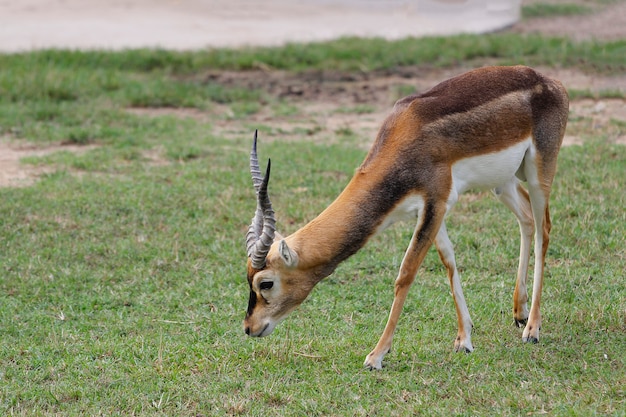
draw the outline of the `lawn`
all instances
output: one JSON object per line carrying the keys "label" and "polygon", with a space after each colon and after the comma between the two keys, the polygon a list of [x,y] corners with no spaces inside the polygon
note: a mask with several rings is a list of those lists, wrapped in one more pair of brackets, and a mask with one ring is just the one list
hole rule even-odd
{"label": "lawn", "polygon": [[[290,120],[306,104],[275,97],[263,90],[213,82],[208,72],[268,68],[297,73],[307,67],[347,72],[383,71],[404,66],[453,68],[463,62],[519,63],[580,68],[600,74],[618,74],[626,64],[625,41],[576,43],[538,36],[492,35],[396,41],[348,39],[327,43],[269,48],[196,52],[147,51],[103,52],[48,51],[0,56],[0,139],[14,146],[85,145],[85,152],[59,151],[22,160],[24,167],[45,167],[45,174],[28,186],[0,188],[0,415],[163,415],[192,416],[251,415],[387,416],[392,415],[625,415],[626,403],[626,299],[625,295],[626,227],[626,146],[612,144],[612,138],[626,134],[626,123],[612,118],[600,126],[587,117],[571,118],[568,133],[584,139],[583,145],[562,148],[551,201],[553,228],[544,284],[542,340],[536,345],[521,343],[521,329],[515,328],[511,310],[518,251],[518,227],[512,214],[487,192],[463,196],[448,222],[474,327],[472,355],[453,353],[456,319],[445,271],[434,249],[430,251],[411,291],[383,371],[366,371],[361,364],[382,332],[393,296],[393,281],[414,225],[395,225],[346,262],[314,290],[309,299],[267,339],[246,338],[241,325],[247,304],[244,237],[256,205],[247,165],[253,130],[260,129],[260,159],[273,158],[271,195],[281,233],[291,233],[326,207],[345,185],[367,152],[362,144],[373,141],[339,130],[322,133],[326,140],[306,140],[310,132],[294,130],[301,140],[282,140],[274,128],[250,123],[250,115],[270,107],[270,118]],[[201,117],[178,117],[172,112],[139,113],[136,109],[194,109]],[[222,135],[224,123],[235,123],[238,134]],[[366,117],[363,105],[342,110]]]}

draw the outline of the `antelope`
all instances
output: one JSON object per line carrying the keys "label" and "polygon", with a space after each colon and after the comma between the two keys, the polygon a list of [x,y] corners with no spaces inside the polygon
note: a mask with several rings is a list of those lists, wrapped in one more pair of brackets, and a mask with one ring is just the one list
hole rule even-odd
{"label": "antelope", "polygon": [[[367,355],[364,365],[370,369],[381,369],[383,358],[390,350],[395,329],[410,287],[427,252],[433,242],[446,269],[456,310],[458,331],[453,348],[459,352],[472,352],[471,332],[473,325],[462,289],[453,248],[446,229],[445,218],[464,191],[491,188],[496,197],[513,212],[518,221],[521,237],[519,262],[513,299],[513,318],[518,327],[524,326],[522,342],[538,343],[541,324],[540,306],[545,260],[551,227],[549,197],[568,116],[568,95],[561,83],[525,66],[478,68],[442,82],[426,92],[405,97],[396,102],[391,113],[383,123],[367,156],[343,191],[321,214],[291,235],[284,237],[277,233],[275,216],[268,194],[271,163],[269,159],[265,174],[261,175],[257,154],[257,132],[250,154],[250,170],[257,198],[256,212],[247,234],[247,275],[250,293],[244,328],[246,335],[257,337],[267,336],[291,312],[305,300],[314,286],[333,272],[338,265],[363,247],[370,238],[397,221],[412,220],[417,223],[394,285],[394,298],[386,326],[375,348]],[[527,276],[533,233],[535,259],[531,306],[528,310]]]}

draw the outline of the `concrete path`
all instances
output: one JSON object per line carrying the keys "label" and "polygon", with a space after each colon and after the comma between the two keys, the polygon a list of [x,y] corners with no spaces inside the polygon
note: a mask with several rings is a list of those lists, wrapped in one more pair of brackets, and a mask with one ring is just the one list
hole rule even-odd
{"label": "concrete path", "polygon": [[177,49],[194,49],[210,47],[257,45],[277,45],[289,42],[301,42],[327,40],[347,35],[384,37],[390,39],[412,36],[443,35],[465,32],[478,33],[496,30],[514,23],[519,16],[519,0],[235,0],[0,0],[0,52],[12,52],[44,48],[117,49],[147,47],[157,47]]}

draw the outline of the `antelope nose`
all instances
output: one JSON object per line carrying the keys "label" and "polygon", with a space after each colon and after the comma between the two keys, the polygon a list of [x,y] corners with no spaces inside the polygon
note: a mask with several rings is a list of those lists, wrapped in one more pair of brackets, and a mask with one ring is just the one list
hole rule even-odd
{"label": "antelope nose", "polygon": [[246,335],[250,335],[250,327],[246,326],[245,329],[245,331]]}

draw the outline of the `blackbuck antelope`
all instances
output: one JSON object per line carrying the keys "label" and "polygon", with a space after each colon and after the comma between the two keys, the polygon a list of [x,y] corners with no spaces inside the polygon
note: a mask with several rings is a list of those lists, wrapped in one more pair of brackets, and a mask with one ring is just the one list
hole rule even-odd
{"label": "blackbuck antelope", "polygon": [[[256,214],[247,234],[247,277],[250,288],[249,304],[244,322],[245,333],[251,336],[265,336],[306,298],[315,285],[333,272],[340,263],[358,251],[374,235],[400,220],[413,220],[417,225],[401,264],[395,284],[394,298],[387,324],[377,345],[365,360],[365,367],[380,369],[385,354],[390,350],[395,329],[409,289],[430,246],[434,242],[448,275],[456,308],[459,332],[453,345],[456,351],[469,352],[473,350],[471,339],[472,323],[461,286],[452,244],[446,231],[445,218],[462,193],[470,189],[490,189],[516,215],[521,233],[520,256],[513,299],[513,317],[518,326],[525,326],[522,336],[524,342],[537,342],[541,325],[540,304],[545,259],[551,225],[548,202],[568,115],[568,95],[561,83],[524,66],[488,67],[474,70],[440,83],[425,93],[408,96],[396,102],[390,115],[386,118],[368,155],[338,198],[316,218],[285,239],[275,232],[275,215],[268,196],[270,161],[263,177],[259,168],[255,136],[250,159],[251,174],[257,197]],[[528,309],[527,273],[533,232],[535,261],[531,309]],[[527,183],[527,191],[520,183]]]}

